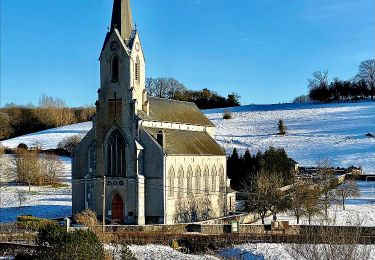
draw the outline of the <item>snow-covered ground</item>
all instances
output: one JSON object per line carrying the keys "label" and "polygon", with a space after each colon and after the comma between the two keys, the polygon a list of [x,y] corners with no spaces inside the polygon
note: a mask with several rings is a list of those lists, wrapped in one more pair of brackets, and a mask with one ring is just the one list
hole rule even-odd
{"label": "snow-covered ground", "polygon": [[[362,103],[351,103],[316,105],[310,104],[296,104],[245,106],[232,109],[233,120],[222,120],[223,109],[207,110],[203,112],[216,124],[216,139],[230,154],[235,146],[242,151],[248,147],[253,153],[271,146],[284,147],[289,155],[304,165],[312,165],[322,159],[330,159],[335,166],[362,166],[366,172],[375,172],[375,139],[365,137],[366,132],[375,133],[375,102],[366,102]],[[22,214],[31,214],[36,216],[50,218],[71,216],[71,194],[70,173],[71,163],[70,158],[61,157],[65,165],[64,182],[70,186],[63,188],[39,187],[32,187],[32,194],[28,196],[22,207],[20,208],[16,190],[27,190],[28,188],[10,184],[0,187],[0,222],[7,222],[15,220],[16,216]],[[17,147],[18,143],[24,143],[30,146],[40,145],[44,149],[56,148],[58,144],[63,138],[78,134],[83,135],[91,129],[93,123],[87,122],[48,130],[11,139],[0,142],[3,146],[11,148]],[[347,210],[342,212],[339,207],[330,209],[331,212],[336,214],[339,222],[343,223],[350,218],[356,218],[359,212],[359,218],[364,221],[364,225],[375,226],[374,181],[361,186],[362,194],[359,199],[352,199],[348,201]],[[283,119],[288,129],[288,134],[284,136],[277,136],[277,124],[279,119]],[[294,223],[295,219],[286,214],[279,214],[279,220],[286,219]],[[3,174],[0,167],[0,178]],[[306,222],[302,218],[302,223]]]}
{"label": "snow-covered ground", "polygon": [[65,138],[70,137],[76,135],[85,136],[92,127],[92,122],[84,122],[86,123],[81,123],[47,130],[18,137],[2,141],[0,143],[2,146],[10,148],[16,148],[20,143],[24,143],[29,147],[39,147],[44,150],[57,148],[59,142]]}
{"label": "snow-covered ground", "polygon": [[[31,193],[28,192],[28,186],[24,186],[13,183],[6,183],[0,186],[0,222],[11,222],[16,220],[17,216],[22,215],[31,215],[44,218],[59,218],[69,216],[71,216],[71,159],[67,157],[59,157],[59,159],[63,164],[64,168],[62,176],[62,184],[66,185],[65,187],[55,188],[48,186],[41,187],[31,186]],[[1,160],[6,163],[10,161],[10,156],[4,156]],[[21,204],[20,206],[19,194],[23,194],[25,199],[21,200]]]}
{"label": "snow-covered ground", "polygon": [[[375,102],[362,102],[358,103],[318,104],[291,104],[269,105],[253,105],[231,108],[233,119],[227,120],[222,119],[224,109],[216,109],[203,111],[216,126],[216,139],[230,154],[235,147],[242,152],[248,148],[253,153],[266,149],[270,146],[285,148],[289,156],[295,159],[302,165],[315,165],[318,161],[329,160],[334,166],[347,167],[353,165],[362,167],[368,173],[375,173],[375,138],[369,138],[364,135],[370,133],[375,134]],[[287,136],[278,136],[278,122],[282,118],[287,128]]]}
{"label": "snow-covered ground", "polygon": [[[360,196],[355,198],[347,198],[345,205],[345,210],[343,210],[342,206],[339,201],[338,201],[329,208],[329,220],[327,224],[323,219],[322,215],[314,216],[312,220],[312,224],[316,224],[318,225],[322,224],[337,225],[359,225],[364,226],[371,227],[375,226],[375,181],[358,181],[358,185]],[[297,224],[296,219],[291,211],[284,213],[279,213],[277,216],[277,220],[282,221],[289,221],[290,224]],[[308,220],[307,217],[300,217],[300,224],[308,224]],[[272,220],[272,216],[265,218],[265,224],[270,224]],[[261,224],[261,220],[259,220],[254,224]]]}

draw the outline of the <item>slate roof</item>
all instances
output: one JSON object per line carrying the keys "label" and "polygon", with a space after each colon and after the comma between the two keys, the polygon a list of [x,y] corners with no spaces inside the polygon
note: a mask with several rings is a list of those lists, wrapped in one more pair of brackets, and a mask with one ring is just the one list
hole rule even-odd
{"label": "slate roof", "polygon": [[149,97],[148,100],[150,104],[150,111],[149,115],[145,114],[140,111],[139,115],[141,119],[145,120],[163,122],[188,124],[192,125],[209,126],[215,126],[199,109],[194,103],[190,102],[179,101],[161,98]]}
{"label": "slate roof", "polygon": [[178,130],[154,128],[144,127],[144,130],[151,135],[155,140],[157,133],[161,130],[163,130],[165,134],[164,139],[165,145],[164,152],[168,155],[208,155],[225,156],[226,154],[220,145],[206,132],[201,132],[185,130]]}

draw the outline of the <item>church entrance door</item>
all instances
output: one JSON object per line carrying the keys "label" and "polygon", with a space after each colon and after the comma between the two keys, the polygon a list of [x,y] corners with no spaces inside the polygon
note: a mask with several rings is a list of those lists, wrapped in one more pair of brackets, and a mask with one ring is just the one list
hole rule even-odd
{"label": "church entrance door", "polygon": [[119,223],[123,223],[124,219],[123,208],[123,201],[120,195],[118,194],[117,194],[113,197],[112,202],[112,220]]}

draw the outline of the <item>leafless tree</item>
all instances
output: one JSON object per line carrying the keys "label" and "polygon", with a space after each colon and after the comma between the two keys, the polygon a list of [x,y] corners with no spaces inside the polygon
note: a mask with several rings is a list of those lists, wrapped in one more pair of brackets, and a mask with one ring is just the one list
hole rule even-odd
{"label": "leafless tree", "polygon": [[334,189],[337,184],[337,180],[334,175],[334,171],[330,164],[327,160],[323,160],[323,161],[318,163],[318,172],[321,178],[321,182],[319,184],[320,189],[322,194],[321,199],[324,209],[324,213],[327,220],[328,217],[328,209],[332,204],[335,200],[335,194],[333,189]]}
{"label": "leafless tree", "polygon": [[358,183],[354,180],[344,180],[346,181],[339,186],[338,186],[335,191],[335,195],[341,200],[342,204],[343,210],[345,210],[345,202],[348,197],[358,197],[359,195],[359,190],[357,184]]}
{"label": "leafless tree", "polygon": [[263,224],[268,212],[270,212],[274,215],[274,219],[276,218],[276,214],[280,211],[285,203],[283,203],[283,193],[280,188],[282,187],[282,179],[279,175],[262,172],[258,177],[254,189],[245,185],[244,183],[244,189],[247,194],[248,199],[246,203],[248,211],[253,212],[259,214]]}
{"label": "leafless tree", "polygon": [[374,100],[375,84],[375,59],[371,59],[364,61],[360,64],[359,68],[359,72],[356,77],[357,78],[360,80],[362,80],[367,84],[370,89],[371,93],[371,99]]}
{"label": "leafless tree", "polygon": [[308,221],[309,225],[311,225],[311,221],[313,216],[320,214],[322,210],[322,207],[320,197],[321,191],[320,193],[320,188],[316,186],[312,186],[307,189],[305,199],[302,204],[303,208],[303,215],[305,215],[308,217]]}
{"label": "leafless tree", "polygon": [[173,78],[160,78],[152,79],[154,78],[150,78],[146,79],[146,88],[149,94],[150,95],[155,97],[166,98],[176,99],[179,94],[185,91],[186,91],[186,87],[181,83],[175,79]]}
{"label": "leafless tree", "polygon": [[297,224],[299,224],[300,216],[301,218],[304,214],[304,202],[305,202],[308,195],[309,184],[305,182],[299,182],[301,183],[296,183],[295,186],[290,194],[290,208],[296,218]]}
{"label": "leafless tree", "polygon": [[316,88],[325,86],[328,87],[329,83],[328,75],[328,71],[317,71],[313,73],[313,77],[312,79],[308,79],[308,85],[309,89],[316,89]]}
{"label": "leafless tree", "polygon": [[314,226],[300,231],[300,235],[303,242],[296,244],[288,244],[284,247],[287,252],[293,259],[300,260],[312,260],[319,259],[328,260],[332,259],[339,260],[354,260],[369,259],[371,250],[371,246],[369,245],[360,244],[361,234],[361,227],[359,223],[349,227],[329,226]]}
{"label": "leafless tree", "polygon": [[22,204],[26,202],[27,200],[27,194],[24,190],[20,189],[17,189],[16,191],[18,202],[19,200],[19,207],[22,207]]}
{"label": "leafless tree", "polygon": [[72,153],[75,147],[79,144],[82,139],[83,138],[79,135],[75,135],[73,136],[67,137],[63,139],[63,140],[58,143],[58,147],[59,149],[63,149],[69,152],[70,153]]}

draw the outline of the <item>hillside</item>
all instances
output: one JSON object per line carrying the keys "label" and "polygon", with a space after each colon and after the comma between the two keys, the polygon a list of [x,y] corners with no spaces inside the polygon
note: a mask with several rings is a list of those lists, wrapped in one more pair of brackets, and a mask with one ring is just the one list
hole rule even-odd
{"label": "hillside", "polygon": [[[364,102],[360,103],[314,104],[253,105],[231,108],[233,119],[229,120],[222,120],[223,109],[203,110],[216,126],[216,139],[230,154],[235,146],[241,153],[248,147],[253,154],[270,146],[284,147],[289,155],[303,165],[313,165],[322,160],[329,160],[334,166],[347,167],[353,165],[362,167],[367,172],[375,172],[375,138],[366,138],[365,133],[375,133],[375,102]],[[11,139],[0,142],[3,146],[14,148],[20,143],[25,143],[29,146],[41,145],[43,149],[55,148],[64,137],[75,135],[85,135],[91,128],[93,123],[87,122],[48,130]],[[277,126],[279,119],[283,119],[288,129],[286,136],[279,136]]]}

